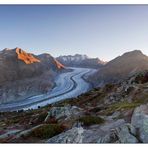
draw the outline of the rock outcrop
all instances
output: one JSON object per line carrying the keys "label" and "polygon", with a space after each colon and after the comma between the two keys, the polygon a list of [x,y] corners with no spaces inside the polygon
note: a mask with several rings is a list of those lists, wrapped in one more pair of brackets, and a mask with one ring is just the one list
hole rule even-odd
{"label": "rock outcrop", "polygon": [[137,129],[137,133],[140,141],[144,143],[148,143],[148,104],[146,105],[142,105],[138,107],[135,109],[132,117],[131,124]]}
{"label": "rock outcrop", "polygon": [[75,127],[71,129],[52,138],[51,138],[46,142],[49,143],[75,143],[79,144],[77,143],[82,143],[84,130],[83,127]]}
{"label": "rock outcrop", "polygon": [[55,117],[57,121],[58,120],[63,119],[67,120],[69,119],[78,117],[83,114],[83,109],[79,108],[75,106],[74,106],[66,105],[68,106],[60,107],[53,107],[48,113],[47,119],[45,119],[45,121],[50,117]]}
{"label": "rock outcrop", "polygon": [[120,143],[138,143],[138,141],[136,137],[136,131],[135,127],[134,127],[130,124],[126,124],[122,126],[121,126],[116,129],[116,134]]}

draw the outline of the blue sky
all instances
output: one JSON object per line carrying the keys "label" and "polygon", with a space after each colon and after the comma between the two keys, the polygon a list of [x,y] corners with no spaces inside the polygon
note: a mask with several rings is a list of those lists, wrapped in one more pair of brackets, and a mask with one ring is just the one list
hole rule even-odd
{"label": "blue sky", "polygon": [[18,5],[17,6],[13,5],[8,6],[0,5],[0,49],[20,47],[28,52],[32,52],[36,54],[45,53],[43,52],[49,53],[54,56],[74,54],[78,53],[81,54],[86,54],[91,57],[98,57],[101,59],[108,61],[125,52],[137,49],[148,55],[148,5],[78,5],[46,5],[39,6],[35,5],[30,6],[28,5],[24,6]]}

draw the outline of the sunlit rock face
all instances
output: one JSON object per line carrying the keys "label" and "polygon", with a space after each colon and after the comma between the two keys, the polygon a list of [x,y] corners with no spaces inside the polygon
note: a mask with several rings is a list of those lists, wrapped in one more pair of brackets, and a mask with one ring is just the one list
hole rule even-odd
{"label": "sunlit rock face", "polygon": [[26,53],[26,52],[19,48],[16,48],[16,51],[18,58],[19,59],[26,63],[26,64],[30,64],[38,62],[40,62],[40,60],[36,58],[31,54],[30,53]]}
{"label": "sunlit rock face", "polygon": [[58,69],[61,69],[66,67],[58,61],[59,60],[54,59],[55,63],[56,64]]}

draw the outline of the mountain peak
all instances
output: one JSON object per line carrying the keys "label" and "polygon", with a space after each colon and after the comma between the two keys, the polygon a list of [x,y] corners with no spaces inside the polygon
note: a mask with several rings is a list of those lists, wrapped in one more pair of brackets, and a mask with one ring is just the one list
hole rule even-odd
{"label": "mountain peak", "polygon": [[12,49],[6,48],[4,49],[2,50],[4,51],[10,51]]}
{"label": "mountain peak", "polygon": [[78,54],[74,54],[76,55],[68,55],[60,56],[56,58],[59,62],[66,66],[71,67],[77,67],[92,68],[99,68],[103,66],[104,65],[104,61],[103,63],[100,59],[96,58],[89,58],[87,55],[83,54],[85,55]]}
{"label": "mountain peak", "polygon": [[144,54],[140,51],[142,50],[132,50],[134,51],[127,52],[123,54],[123,56],[127,56],[128,55],[129,56],[142,55]]}
{"label": "mountain peak", "polygon": [[18,48],[15,48],[15,51],[19,60],[21,60],[27,64],[32,64],[33,63],[40,62],[40,60],[35,57],[31,54],[26,52],[20,48],[16,47]]}

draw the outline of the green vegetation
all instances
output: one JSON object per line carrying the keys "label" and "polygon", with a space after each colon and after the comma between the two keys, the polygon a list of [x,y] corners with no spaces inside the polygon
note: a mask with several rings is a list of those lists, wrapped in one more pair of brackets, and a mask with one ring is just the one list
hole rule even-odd
{"label": "green vegetation", "polygon": [[64,127],[58,124],[46,124],[42,125],[42,126],[35,129],[29,134],[30,137],[34,137],[44,139],[50,138],[58,134],[59,134],[64,131]]}
{"label": "green vegetation", "polygon": [[126,102],[128,101],[124,101],[122,102],[118,102],[113,104],[107,107],[109,108],[105,110],[104,113],[104,114],[108,115],[114,113],[112,112],[118,111],[132,109],[142,104],[141,101],[133,101],[132,103]]}
{"label": "green vegetation", "polygon": [[88,126],[96,124],[100,124],[104,123],[104,119],[100,118],[102,117],[90,116],[83,116],[85,117],[80,117],[78,120],[78,121],[83,123],[84,126]]}
{"label": "green vegetation", "polygon": [[42,123],[44,121],[48,114],[47,112],[44,112],[42,113],[38,116],[37,123]]}
{"label": "green vegetation", "polygon": [[109,92],[113,90],[115,87],[115,85],[111,83],[109,83],[105,85],[104,90],[105,92]]}
{"label": "green vegetation", "polygon": [[93,107],[95,108],[88,110],[91,112],[96,113],[102,110],[104,108],[98,107]]}
{"label": "green vegetation", "polygon": [[11,118],[13,119],[7,120],[6,119],[6,124],[9,125],[11,125],[16,124],[20,122],[20,118],[16,116],[16,117]]}
{"label": "green vegetation", "polygon": [[124,102],[120,102],[116,103],[111,106],[111,109],[116,110],[129,109],[134,108],[139,105],[141,104],[137,102],[128,103],[130,102],[124,101]]}
{"label": "green vegetation", "polygon": [[136,84],[137,83],[142,83],[140,84],[147,83],[148,81],[148,71],[146,71],[146,72],[138,74],[135,79]]}

